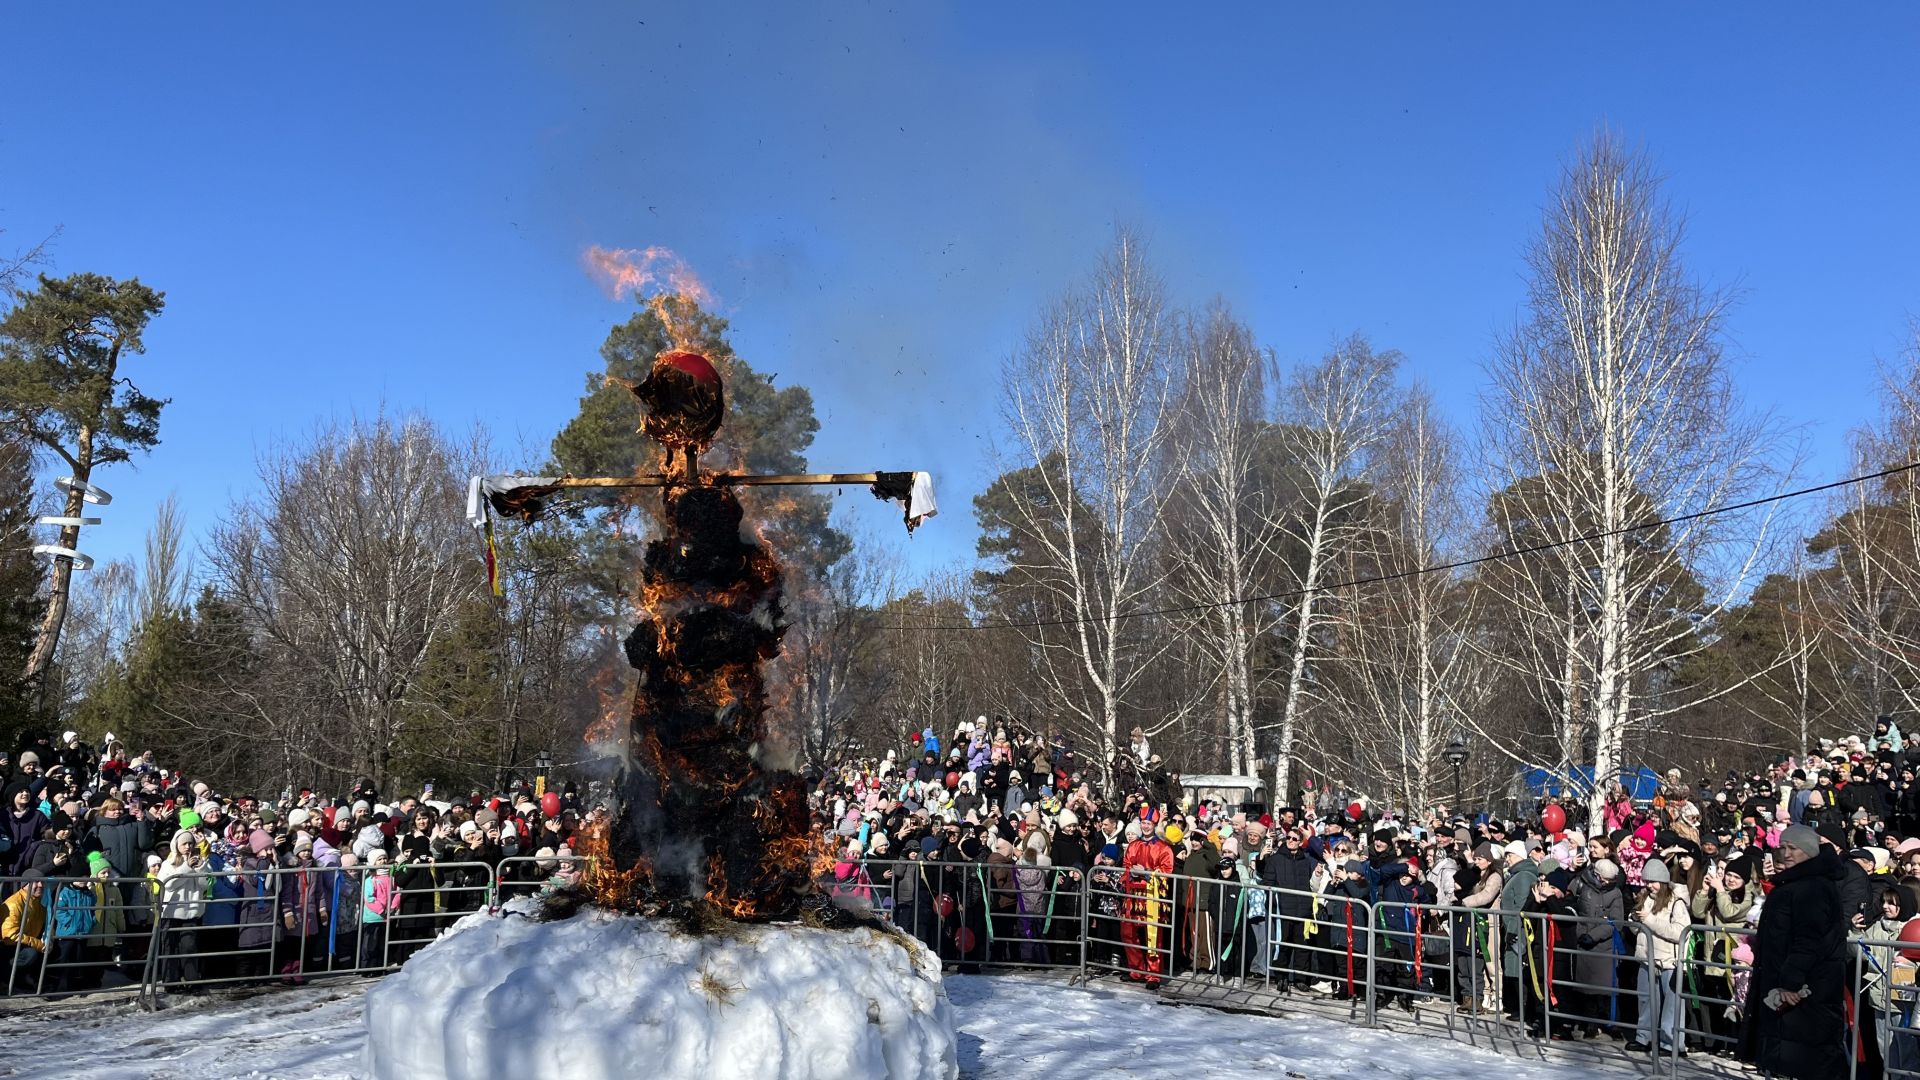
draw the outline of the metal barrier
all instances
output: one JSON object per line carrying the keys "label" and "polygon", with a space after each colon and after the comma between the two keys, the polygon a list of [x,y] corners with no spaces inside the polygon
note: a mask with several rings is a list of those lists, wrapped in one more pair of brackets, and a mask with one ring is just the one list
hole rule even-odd
{"label": "metal barrier", "polygon": [[508,900],[524,896],[536,896],[551,885],[570,884],[591,861],[589,856],[557,856],[516,855],[504,858],[495,869],[496,888],[490,907],[492,911],[498,912]]}
{"label": "metal barrier", "polygon": [[[1737,1047],[1750,965],[1742,956],[1748,928],[1687,922],[1679,931],[1670,968],[1647,963],[1634,943],[1656,932],[1641,921],[1370,899],[1367,884],[1333,882],[1331,891],[1285,889],[1231,878],[1205,879],[1105,865],[1080,869],[1023,864],[926,861],[911,857],[846,865],[825,884],[837,901],[884,917],[962,972],[1001,968],[1068,968],[1078,981],[1103,972],[1157,985],[1177,976],[1270,993],[1269,1008],[1282,996],[1308,987],[1345,1004],[1348,1016],[1377,1025],[1382,1008],[1403,1007],[1417,1022],[1479,1020],[1516,1045],[1544,1048],[1556,1040],[1604,1032],[1653,1045],[1641,1059],[1659,1075],[1678,1075],[1684,1051],[1726,1054]],[[165,879],[69,878],[45,881],[30,907],[15,903],[23,879],[0,880],[10,908],[5,994],[50,996],[105,990],[157,994],[213,986],[392,970],[463,914],[498,911],[510,897],[533,894],[580,871],[589,858],[526,855],[498,863],[432,861],[365,867],[239,867],[174,874]],[[1848,1033],[1854,1077],[1865,1072],[1920,1079],[1920,993],[1912,979],[1920,944],[1856,936],[1851,939],[1855,1007]]]}
{"label": "metal barrier", "polygon": [[1892,939],[1860,936],[1849,939],[1855,989],[1854,1025],[1849,1034],[1850,1079],[1864,1073],[1902,1078],[1920,1077],[1920,1026],[1916,1026],[1916,1009],[1920,1007],[1920,988],[1915,987],[1915,965],[1920,956],[1913,943]]}

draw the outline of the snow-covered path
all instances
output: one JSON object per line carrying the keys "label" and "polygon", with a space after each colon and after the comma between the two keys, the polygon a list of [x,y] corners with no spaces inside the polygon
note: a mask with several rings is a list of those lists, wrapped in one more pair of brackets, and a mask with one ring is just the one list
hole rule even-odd
{"label": "snow-covered path", "polygon": [[[1148,992],[1125,986],[1070,987],[1053,976],[948,976],[945,983],[957,1013],[962,1076],[979,1080],[1053,1080],[1058,1077],[1289,1077],[1316,1080],[1559,1080],[1614,1074],[1579,1065],[1557,1066],[1505,1057],[1438,1039],[1377,1032],[1322,1020],[1278,1019],[1164,1005]],[[130,1003],[0,1011],[0,1077],[88,1080],[207,1080],[236,1077],[282,1080],[349,1080],[361,1064],[364,981],[352,979],[234,1000],[188,999],[160,1013],[143,1013]]]}

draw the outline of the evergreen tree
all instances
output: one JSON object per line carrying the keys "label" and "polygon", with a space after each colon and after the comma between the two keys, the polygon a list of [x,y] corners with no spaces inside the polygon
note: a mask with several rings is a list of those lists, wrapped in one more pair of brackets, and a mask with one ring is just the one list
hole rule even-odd
{"label": "evergreen tree", "polygon": [[[56,279],[41,275],[38,288],[23,294],[0,321],[0,424],[65,463],[73,482],[62,515],[78,518],[86,507],[81,493],[97,466],[130,460],[131,453],[157,445],[159,414],[166,401],[145,395],[119,369],[125,356],[144,352],[143,330],[164,306],[164,296],[135,279],[120,281],[97,274],[82,273]],[[65,559],[55,561],[37,639],[23,669],[28,679],[38,679],[52,662],[66,613],[73,566]],[[78,526],[63,527],[58,542],[69,549],[78,544]]]}
{"label": "evergreen tree", "polygon": [[43,566],[31,551],[34,541],[33,526],[32,455],[26,443],[0,432],[0,747],[14,748],[35,725],[34,691],[25,674],[37,629],[44,614],[45,602],[41,593]]}

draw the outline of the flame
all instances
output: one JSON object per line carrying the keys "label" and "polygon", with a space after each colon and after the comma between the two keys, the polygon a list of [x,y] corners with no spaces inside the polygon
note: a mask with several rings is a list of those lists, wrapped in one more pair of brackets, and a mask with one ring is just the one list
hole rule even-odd
{"label": "flame", "polygon": [[599,703],[599,716],[589,724],[583,736],[586,745],[595,746],[620,743],[626,724],[619,675],[611,664],[602,666],[592,677],[591,684]]}
{"label": "flame", "polygon": [[635,900],[651,888],[652,865],[645,857],[636,857],[632,866],[623,870],[618,867],[610,856],[609,823],[603,819],[588,823],[582,830],[580,853],[589,860],[584,880],[599,906],[616,910],[629,908]]}
{"label": "flame", "polygon": [[690,316],[694,308],[711,308],[714,296],[682,258],[666,247],[652,246],[640,249],[608,248],[592,245],[587,248],[583,257],[590,274],[602,282],[610,296],[617,300],[631,293],[660,318],[676,348],[691,349],[695,347]]}

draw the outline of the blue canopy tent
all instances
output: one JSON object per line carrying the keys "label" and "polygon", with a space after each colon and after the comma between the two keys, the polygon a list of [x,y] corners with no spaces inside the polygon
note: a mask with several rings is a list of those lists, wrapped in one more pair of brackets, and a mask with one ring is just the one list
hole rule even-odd
{"label": "blue canopy tent", "polygon": [[[1522,779],[1530,795],[1536,799],[1550,795],[1583,798],[1592,787],[1593,770],[1592,766],[1577,766],[1568,771],[1571,775],[1567,776],[1542,768],[1527,769],[1523,772]],[[1648,767],[1642,766],[1632,770],[1622,770],[1618,775],[1621,783],[1635,801],[1650,800],[1657,793],[1661,783],[1660,775]]]}

